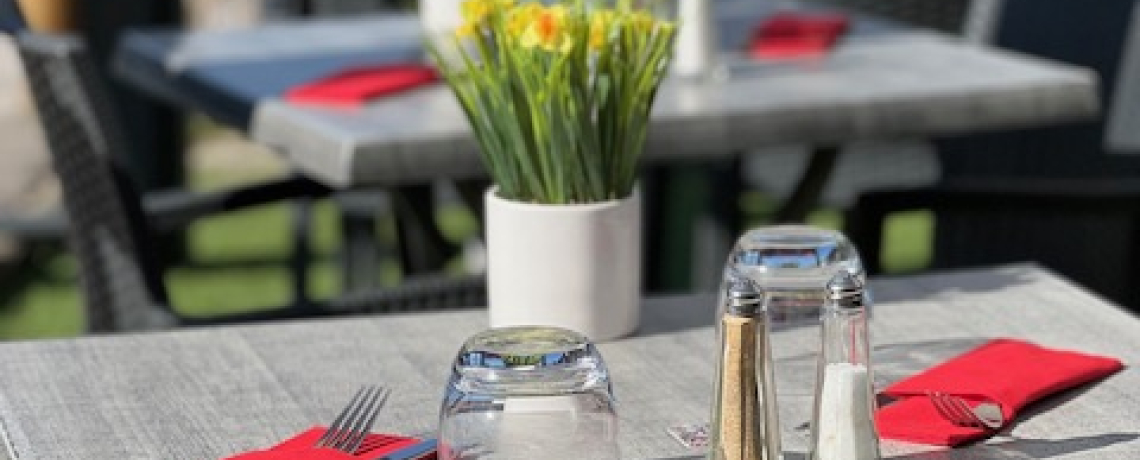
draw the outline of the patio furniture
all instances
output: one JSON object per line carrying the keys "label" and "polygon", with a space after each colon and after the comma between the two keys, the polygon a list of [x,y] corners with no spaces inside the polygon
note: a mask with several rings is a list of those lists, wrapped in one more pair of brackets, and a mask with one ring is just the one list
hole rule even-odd
{"label": "patio furniture", "polygon": [[[870,271],[879,272],[883,219],[897,211],[931,209],[936,217],[932,268],[962,267],[1026,260],[1037,261],[1117,301],[1132,307],[1140,305],[1140,290],[1134,286],[1140,274],[1140,159],[1111,153],[1105,148],[1106,126],[1111,122],[1107,115],[1090,121],[1039,129],[1024,129],[947,139],[937,143],[943,174],[937,185],[915,189],[883,190],[863,194],[849,214],[848,232],[863,252]],[[1136,27],[1134,0],[1106,0],[1078,7],[1063,0],[1006,0],[992,34],[996,46],[1090,68],[1099,73],[1101,98],[1117,113],[1122,102],[1119,89],[1128,80],[1116,78],[1129,45],[1127,39],[1140,37],[1129,30]],[[1130,45],[1132,54],[1140,50],[1140,41]]]}
{"label": "patio furniture", "polygon": [[[333,415],[361,384],[380,383],[393,390],[383,415],[377,420],[376,432],[411,434],[433,433],[450,363],[463,340],[486,327],[486,310],[469,310],[197,329],[187,331],[0,344],[0,433],[17,459],[217,458],[251,449],[270,446]],[[918,372],[995,337],[1015,337],[1050,346],[1118,357],[1130,366],[1112,377],[1037,403],[1006,431],[976,445],[955,449],[884,442],[884,458],[994,459],[1015,458],[1086,459],[1128,459],[1140,455],[1140,438],[1135,419],[1135,402],[1140,396],[1140,341],[1140,319],[1035,266],[1020,265],[901,278],[871,280],[878,302],[870,322],[876,382],[886,384]],[[620,419],[619,435],[623,459],[700,459],[704,450],[684,448],[665,432],[670,425],[707,422],[714,375],[715,337],[713,295],[646,299],[644,325],[634,337],[598,345],[613,378]],[[771,333],[779,387],[789,390],[781,418],[787,458],[800,458],[807,446],[808,431],[797,427],[810,420],[817,340],[816,327],[782,328]]]}
{"label": "patio furniture", "polygon": [[[1092,78],[1082,70],[974,47],[941,35],[859,18],[844,43],[825,59],[810,64],[734,62],[741,67],[727,81],[702,84],[674,82],[661,90],[645,155],[646,165],[722,163],[753,148],[790,142],[829,146],[856,140],[941,135],[1004,127],[1038,125],[1087,117],[1097,110]],[[367,63],[422,59],[418,21],[414,15],[388,15],[272,25],[229,33],[189,34],[167,31],[135,31],[124,37],[115,62],[123,78],[151,93],[238,123],[245,119],[252,139],[272,147],[304,175],[339,189],[419,183],[439,178],[460,179],[482,177],[482,168],[465,120],[446,88],[428,88],[372,102],[358,111],[339,111],[291,105],[277,98],[285,89],[347,67]],[[648,286],[662,288],[661,279],[717,275],[722,255],[738,231],[677,213],[670,198],[662,198],[659,205],[646,204],[650,210],[669,211],[671,217],[650,218],[649,222],[674,222],[656,227],[646,254]],[[754,23],[771,12],[769,3],[725,2],[717,4],[722,46],[738,50]],[[683,178],[671,196],[685,196],[698,216],[715,206],[733,206],[734,200],[716,196],[707,178]],[[785,216],[803,215],[824,183],[838,150],[830,149],[814,166]],[[719,249],[692,252],[692,234],[710,226],[720,235]],[[683,281],[672,288],[689,288]]]}
{"label": "patio furniture", "polygon": [[179,324],[200,324],[373,311],[440,308],[470,305],[482,298],[483,280],[433,278],[409,282],[386,291],[360,292],[324,303],[310,299],[307,289],[308,248],[303,244],[294,251],[294,303],[284,308],[210,318],[186,318],[172,309],[163,282],[163,268],[150,246],[156,240],[152,229],[177,229],[208,215],[291,198],[311,199],[329,195],[329,188],[300,177],[257,186],[194,197],[180,195],[150,201],[146,208],[112,153],[125,147],[114,112],[107,106],[103,90],[80,41],[67,36],[14,31],[14,40],[25,66],[46,133],[54,165],[63,185],[71,242],[80,262],[89,332],[102,332],[173,326]]}

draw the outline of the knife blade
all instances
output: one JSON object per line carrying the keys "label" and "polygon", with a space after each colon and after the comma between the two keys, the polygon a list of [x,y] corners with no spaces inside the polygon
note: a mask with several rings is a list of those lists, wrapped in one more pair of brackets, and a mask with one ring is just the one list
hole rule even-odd
{"label": "knife blade", "polygon": [[376,460],[419,460],[424,459],[436,452],[438,441],[435,439],[426,439],[422,441],[394,452],[389,453],[375,459]]}

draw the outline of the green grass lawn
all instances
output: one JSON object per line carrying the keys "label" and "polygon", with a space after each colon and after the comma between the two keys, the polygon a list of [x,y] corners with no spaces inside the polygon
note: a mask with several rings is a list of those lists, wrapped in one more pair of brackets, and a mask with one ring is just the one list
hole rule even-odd
{"label": "green grass lawn", "polygon": [[[188,234],[189,263],[175,267],[168,272],[167,280],[173,303],[186,313],[197,315],[235,311],[253,306],[284,305],[290,298],[290,281],[285,263],[289,248],[290,210],[287,205],[272,205],[206,220],[194,226]],[[0,339],[15,339],[68,336],[80,334],[79,298],[75,283],[76,267],[74,259],[65,254],[55,254],[37,261],[0,306]],[[921,212],[899,216],[888,223],[884,257],[885,268],[891,272],[911,271],[924,267],[929,260],[930,216]],[[309,284],[318,296],[330,295],[339,291],[338,274],[334,257],[339,241],[335,208],[327,202],[316,207],[314,232],[315,246],[318,257]],[[459,239],[475,233],[476,225],[471,216],[461,208],[441,210],[440,222],[449,237]],[[751,224],[760,225],[771,208],[771,201],[757,195],[749,195],[741,202]],[[822,209],[811,216],[810,223],[831,228],[840,228],[840,213]],[[380,223],[376,236],[391,245],[394,239],[390,223]],[[384,269],[384,281],[395,281],[399,275],[394,263]],[[213,178],[195,181],[206,188],[233,181]]]}

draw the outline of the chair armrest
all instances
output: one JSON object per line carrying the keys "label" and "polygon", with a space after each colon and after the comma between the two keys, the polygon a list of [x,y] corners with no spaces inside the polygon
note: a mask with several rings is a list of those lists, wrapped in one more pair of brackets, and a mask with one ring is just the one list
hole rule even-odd
{"label": "chair armrest", "polygon": [[352,292],[327,302],[327,308],[336,311],[382,313],[386,312],[413,311],[485,307],[487,301],[486,278],[483,274],[463,277],[450,277],[443,275],[425,275],[405,280],[396,286]]}
{"label": "chair armrest", "polygon": [[371,313],[390,313],[404,311],[420,311],[465,308],[481,308],[486,306],[486,276],[448,277],[441,275],[432,275],[407,280],[396,286],[350,293],[323,303],[304,304],[272,308],[259,308],[252,311],[208,317],[182,317],[180,324],[186,326],[206,326],[275,320],[289,320],[328,316],[338,316]]}
{"label": "chair armrest", "polygon": [[144,205],[151,224],[159,232],[168,231],[182,228],[198,219],[220,213],[286,200],[301,198],[320,198],[330,195],[332,189],[306,178],[296,177],[220,191],[204,193],[192,193],[183,191],[154,193],[148,194],[144,200]]}
{"label": "chair armrest", "polygon": [[8,214],[0,215],[0,233],[12,236],[22,241],[33,242],[61,242],[66,238],[68,230],[68,219],[63,210],[57,208],[40,215],[31,216]]}

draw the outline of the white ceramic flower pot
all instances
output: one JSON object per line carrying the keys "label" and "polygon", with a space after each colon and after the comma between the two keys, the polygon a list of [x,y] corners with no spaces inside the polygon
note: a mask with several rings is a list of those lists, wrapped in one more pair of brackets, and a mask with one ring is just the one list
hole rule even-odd
{"label": "white ceramic flower pot", "polygon": [[543,205],[515,202],[498,197],[493,187],[485,195],[488,283],[491,326],[542,325],[556,326],[578,331],[594,341],[605,341],[628,335],[636,329],[640,318],[641,224],[640,197],[636,192],[628,198],[600,203],[577,205]]}

